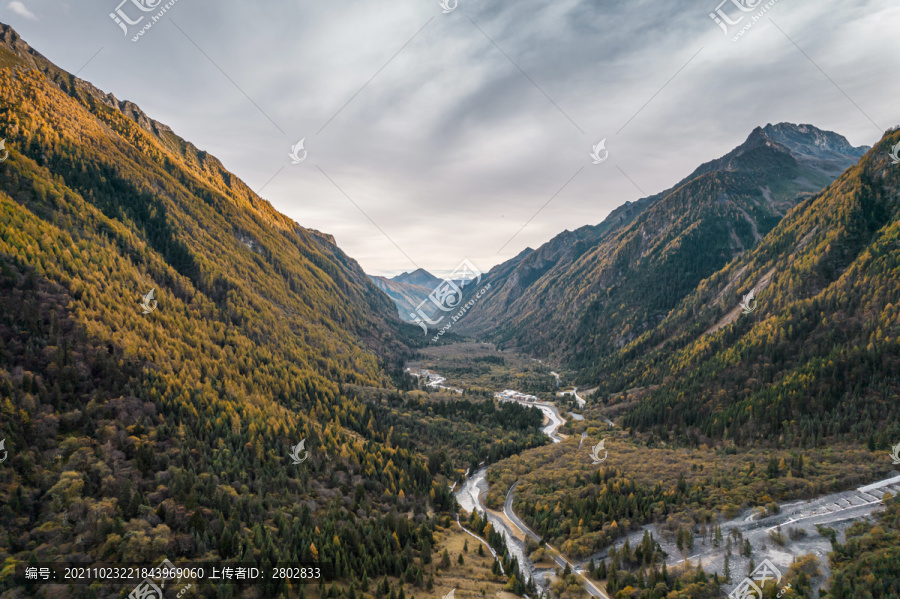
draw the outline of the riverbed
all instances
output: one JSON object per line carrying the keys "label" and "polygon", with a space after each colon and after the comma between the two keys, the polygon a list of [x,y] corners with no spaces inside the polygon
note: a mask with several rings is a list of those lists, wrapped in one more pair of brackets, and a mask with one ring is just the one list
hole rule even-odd
{"label": "riverbed", "polygon": [[[533,579],[539,588],[546,592],[548,584],[547,575],[551,572],[546,569],[537,569],[526,554],[524,542],[518,539],[505,520],[487,510],[482,498],[489,488],[486,478],[487,466],[474,473],[471,477],[467,478],[462,486],[455,496],[460,507],[468,512],[476,511],[480,514],[486,515],[493,528],[504,535],[507,549],[518,561],[520,569],[527,579]],[[523,405],[540,409],[549,421],[541,430],[555,443],[561,442],[562,438],[557,435],[557,430],[565,423],[555,405],[540,402],[517,402]]]}

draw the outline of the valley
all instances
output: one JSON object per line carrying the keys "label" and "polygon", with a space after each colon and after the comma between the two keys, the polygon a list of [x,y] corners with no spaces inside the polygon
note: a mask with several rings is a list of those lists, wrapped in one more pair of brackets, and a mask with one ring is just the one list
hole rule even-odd
{"label": "valley", "polygon": [[[892,599],[900,596],[900,258],[900,128],[888,129],[866,146],[810,124],[762,123],[706,143],[718,149],[665,183],[668,188],[606,210],[583,204],[575,230],[554,229],[539,246],[495,254],[485,273],[467,259],[443,279],[418,266],[386,231],[414,232],[421,249],[439,245],[447,255],[462,251],[423,226],[447,217],[417,217],[427,184],[448,185],[428,167],[466,162],[452,155],[418,169],[414,195],[394,198],[352,168],[329,180],[340,203],[348,200],[408,262],[370,273],[334,237],[305,223],[334,199],[303,177],[326,173],[292,142],[291,205],[304,223],[287,216],[214,157],[138,107],[61,68],[0,22],[0,539],[0,599],[51,598],[232,599],[709,599],[729,596],[762,565],[780,570],[752,599]],[[168,577],[113,582],[102,575],[78,584],[37,578],[42,564],[147,566],[164,560],[177,565],[318,567],[326,575],[312,579],[203,580],[175,592]],[[526,200],[496,187],[489,203],[465,193],[445,205],[486,204],[497,213],[445,224],[459,234],[510,224]],[[566,193],[601,196],[585,177]],[[552,221],[528,221],[518,232],[549,231]]]}
{"label": "valley", "polygon": [[[718,575],[724,588],[730,588],[740,580],[739,574],[752,570],[753,565],[767,559],[785,574],[800,556],[814,556],[818,565],[813,587],[820,588],[829,577],[828,554],[831,550],[830,530],[839,536],[855,522],[864,521],[882,506],[882,500],[900,492],[900,476],[877,480],[877,472],[889,472],[883,468],[853,479],[873,484],[859,485],[858,489],[809,495],[802,500],[792,499],[791,494],[807,495],[808,490],[795,489],[783,501],[772,501],[765,495],[757,507],[739,509],[733,504],[723,510],[734,514],[730,516],[715,515],[698,526],[699,534],[683,547],[676,541],[670,521],[647,523],[626,531],[605,550],[575,558],[564,556],[549,539],[544,539],[516,512],[517,492],[521,475],[527,474],[526,480],[540,480],[542,488],[548,486],[548,469],[554,469],[553,460],[564,457],[554,450],[552,457],[508,458],[499,464],[500,478],[487,476],[494,467],[487,464],[464,478],[462,486],[454,495],[463,512],[483,514],[496,531],[502,531],[509,556],[514,556],[525,575],[535,580],[541,589],[548,591],[559,572],[568,566],[587,594],[596,597],[610,597],[605,590],[608,579],[593,577],[595,564],[608,561],[615,550],[621,552],[627,543],[638,548],[647,534],[651,535],[672,574],[700,567],[709,575]],[[550,414],[559,414],[562,410],[549,408],[548,401],[519,400],[522,405],[546,411],[544,434],[555,444],[566,441],[556,433],[566,422],[563,418],[549,419]],[[442,361],[459,366],[471,353],[471,347],[462,344],[455,353],[452,346],[445,346],[438,352],[429,352],[428,366],[439,370]],[[614,431],[615,424],[589,406],[586,430],[597,420]],[[508,478],[503,472],[507,461],[513,461],[517,478]],[[567,443],[567,451],[588,451],[572,438]],[[540,562],[536,564],[530,557],[539,544],[543,547]],[[639,462],[628,459],[625,463],[630,470],[646,469]],[[674,482],[675,472],[669,472],[662,478]],[[459,377],[453,383],[466,386],[465,377]],[[686,509],[684,514],[674,513],[676,520],[695,510]],[[507,392],[496,394],[501,401],[506,401]],[[564,471],[573,472],[570,460]],[[532,467],[530,460],[539,460],[540,464]],[[866,460],[865,454],[850,458]],[[537,448],[527,453],[544,452]],[[694,472],[697,461],[688,469]],[[571,394],[577,396],[577,387]]]}

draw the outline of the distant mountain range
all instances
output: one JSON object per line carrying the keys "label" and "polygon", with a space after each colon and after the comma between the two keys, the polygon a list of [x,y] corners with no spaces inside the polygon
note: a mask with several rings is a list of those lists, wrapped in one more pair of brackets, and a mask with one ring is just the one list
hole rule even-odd
{"label": "distant mountain range", "polygon": [[405,272],[390,279],[394,282],[423,287],[432,290],[443,281],[436,277],[424,269],[420,268],[412,272]]}
{"label": "distant mountain range", "polygon": [[[422,303],[426,301],[429,295],[434,291],[434,287],[427,287],[401,282],[397,276],[391,279],[378,276],[370,276],[371,281],[380,289],[391,298],[396,306],[400,318],[408,323],[413,321],[411,314],[415,312]],[[422,308],[427,308],[425,312],[428,317],[437,308],[426,305]],[[425,270],[421,272],[428,274]]]}
{"label": "distant mountain range", "polygon": [[[412,323],[416,320],[414,316],[419,310],[429,319],[441,310],[428,297],[445,281],[420,268],[410,273],[405,272],[390,279],[378,276],[370,276],[371,281],[394,301],[398,311],[399,316],[403,321]],[[467,286],[469,280],[453,280],[461,289]]]}
{"label": "distant mountain range", "polygon": [[493,287],[456,327],[459,332],[490,338],[506,346],[563,361],[577,369],[593,367],[601,356],[610,355],[660,322],[681,299],[694,290],[700,282],[761,241],[794,206],[831,182],[841,172],[857,162],[868,148],[854,148],[842,136],[807,125],[779,124],[755,129],[742,145],[720,158],[702,165],[669,190],[615,209],[601,224],[564,232],[533,252],[528,252],[492,269],[485,278]]}
{"label": "distant mountain range", "polygon": [[563,233],[546,244],[492,269],[485,279],[493,287],[457,326],[459,331],[564,363],[574,372],[580,385],[597,387],[596,394],[628,428],[675,433],[684,439],[722,438],[746,443],[764,440],[809,445],[826,436],[848,434],[855,438],[876,437],[881,445],[900,434],[897,373],[900,362],[900,166],[889,160],[890,149],[900,141],[900,131],[890,131],[875,148],[853,147],[842,136],[807,125],[781,124],[755,129],[745,143],[723,157],[703,165],[669,191],[618,208],[600,225]]}

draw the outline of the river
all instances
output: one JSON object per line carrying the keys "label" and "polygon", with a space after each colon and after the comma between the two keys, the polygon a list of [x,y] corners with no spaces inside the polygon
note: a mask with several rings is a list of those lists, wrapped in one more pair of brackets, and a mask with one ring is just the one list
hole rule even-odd
{"label": "river", "polygon": [[[550,572],[546,569],[536,569],[533,563],[526,554],[525,544],[516,537],[513,531],[504,519],[487,510],[482,498],[489,488],[486,478],[487,467],[483,467],[466,479],[460,490],[456,492],[455,496],[460,507],[468,512],[476,511],[482,515],[486,514],[489,521],[494,529],[504,534],[506,544],[508,552],[518,560],[520,569],[527,579],[533,579],[541,590],[546,592],[548,583],[547,576]],[[523,402],[516,402],[528,407],[535,407],[541,410],[549,422],[541,429],[555,444],[562,441],[556,431],[565,423],[555,406],[541,402]]]}
{"label": "river", "polygon": [[[900,477],[894,477],[854,490],[826,495],[812,500],[783,503],[776,514],[763,518],[755,518],[749,510],[731,521],[721,522],[722,532],[740,531],[753,547],[753,560],[768,559],[780,568],[787,569],[796,555],[809,553],[818,556],[826,579],[829,573],[828,554],[831,542],[817,534],[817,525],[826,525],[842,531],[852,523],[868,516],[879,507],[886,492],[900,494]],[[511,509],[516,484],[509,490],[504,507],[507,520],[487,510],[482,498],[489,488],[486,478],[487,466],[467,478],[455,496],[461,508],[469,512],[475,511],[487,517],[493,528],[504,534],[507,550],[517,559],[523,575],[534,580],[543,593],[548,589],[550,570],[536,568],[526,554],[524,543],[515,536],[519,531],[532,538],[537,537]],[[724,572],[724,545],[715,548],[700,538],[690,552],[678,552],[672,539],[666,539],[655,522],[627,534],[633,547],[638,545],[644,532],[650,532],[668,554],[668,567],[676,567],[686,559],[702,563],[707,572]],[[520,404],[540,409],[549,421],[541,430],[555,443],[562,441],[556,431],[565,423],[555,406],[541,402],[519,401]],[[786,549],[772,546],[769,533],[781,525],[803,530],[807,535],[803,539],[791,542]],[[749,559],[735,553],[731,559],[731,572],[742,572],[748,567]],[[560,556],[553,558],[561,568],[567,563],[577,572],[583,571],[588,560],[573,564]],[[607,597],[594,585],[586,580],[585,588],[594,597]],[[594,560],[607,558],[608,550],[593,555]],[[621,548],[625,538],[613,544]],[[577,390],[570,393],[578,399]],[[518,528],[515,532],[507,522]],[[605,419],[610,426],[616,425]]]}

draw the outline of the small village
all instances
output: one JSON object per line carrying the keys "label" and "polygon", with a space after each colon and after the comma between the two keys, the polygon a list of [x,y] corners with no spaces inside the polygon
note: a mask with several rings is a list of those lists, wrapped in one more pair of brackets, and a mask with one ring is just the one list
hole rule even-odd
{"label": "small village", "polygon": [[501,401],[529,402],[533,403],[539,400],[536,396],[522,393],[517,391],[507,389],[499,393],[495,393],[495,397]]}

